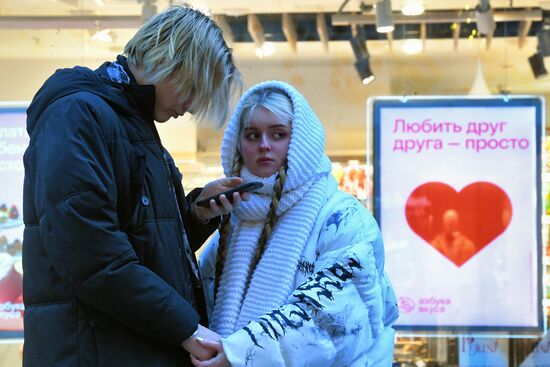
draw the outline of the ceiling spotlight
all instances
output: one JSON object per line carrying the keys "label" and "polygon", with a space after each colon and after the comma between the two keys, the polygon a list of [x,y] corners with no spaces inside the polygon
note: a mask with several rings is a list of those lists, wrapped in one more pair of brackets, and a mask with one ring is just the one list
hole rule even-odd
{"label": "ceiling spotlight", "polygon": [[350,40],[351,45],[356,59],[354,65],[358,73],[363,84],[366,85],[372,82],[375,78],[375,77],[370,67],[370,56],[367,49],[365,36],[363,27],[357,25],[354,29],[354,36]]}
{"label": "ceiling spotlight", "polygon": [[537,35],[538,41],[538,46],[537,48],[540,53],[544,56],[550,56],[550,30],[546,30],[542,29]]}
{"label": "ceiling spotlight", "polygon": [[529,57],[528,60],[530,65],[533,73],[536,79],[538,79],[542,77],[547,75],[547,71],[545,67],[543,55],[539,52],[538,52]]}
{"label": "ceiling spotlight", "polygon": [[377,32],[382,33],[386,33],[393,32],[394,28],[392,12],[391,0],[379,0],[376,4],[376,26]]}
{"label": "ceiling spotlight", "polygon": [[544,18],[542,28],[537,35],[538,43],[537,50],[544,56],[550,56],[550,18]]}
{"label": "ceiling spotlight", "polygon": [[362,28],[358,28],[360,29],[350,40],[350,44],[351,42],[352,49],[357,60],[361,60],[369,58],[369,54],[366,45],[366,41],[363,33],[362,32]]}
{"label": "ceiling spotlight", "polygon": [[375,80],[375,77],[370,67],[370,61],[369,59],[365,59],[360,61],[356,61],[354,65],[364,85],[370,84],[371,82]]}
{"label": "ceiling spotlight", "polygon": [[408,0],[402,8],[401,10],[404,15],[409,16],[415,16],[420,15],[424,13],[425,9],[423,5],[420,1],[416,0]]}
{"label": "ceiling spotlight", "polygon": [[489,2],[489,0],[480,0],[480,2],[477,6],[475,11],[477,27],[479,32],[484,35],[492,35],[496,28],[496,23],[494,17],[493,11]]}

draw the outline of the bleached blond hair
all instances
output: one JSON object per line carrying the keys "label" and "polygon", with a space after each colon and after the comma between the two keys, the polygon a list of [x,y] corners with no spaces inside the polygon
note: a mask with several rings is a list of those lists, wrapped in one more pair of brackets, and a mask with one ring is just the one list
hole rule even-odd
{"label": "bleached blond hair", "polygon": [[182,102],[189,97],[193,98],[189,110],[199,122],[206,120],[214,122],[219,126],[223,125],[228,117],[231,98],[242,90],[241,76],[235,65],[231,50],[225,42],[221,29],[210,17],[187,4],[171,5],[169,8],[153,17],[143,25],[126,45],[124,51],[130,64],[142,68],[151,85],[170,77],[174,86],[182,95]]}
{"label": "bleached blond hair", "polygon": [[267,88],[256,91],[248,96],[247,100],[243,104],[240,117],[241,125],[241,130],[243,126],[248,126],[256,108],[262,107],[268,110],[278,117],[282,121],[292,121],[293,115],[293,106],[289,97],[287,94],[280,90],[275,88]]}
{"label": "bleached blond hair", "polygon": [[[282,122],[292,122],[293,116],[293,105],[288,95],[279,89],[273,88],[267,88],[258,90],[248,96],[246,100],[243,103],[241,110],[239,129],[239,137],[244,129],[250,126],[250,122],[256,109],[262,107],[271,112]],[[237,150],[240,155],[242,153],[240,137],[237,143]]]}

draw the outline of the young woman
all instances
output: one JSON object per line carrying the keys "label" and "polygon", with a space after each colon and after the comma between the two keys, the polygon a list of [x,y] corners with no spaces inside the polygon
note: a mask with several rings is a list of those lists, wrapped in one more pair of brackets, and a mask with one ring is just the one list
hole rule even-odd
{"label": "young woman", "polygon": [[215,358],[206,361],[192,360],[196,366],[380,366],[390,366],[392,361],[394,332],[391,327],[398,314],[395,296],[384,271],[384,251],[379,229],[374,219],[355,198],[337,189],[337,183],[331,175],[331,163],[325,154],[324,131],[320,122],[303,96],[290,85],[276,81],[268,81],[255,86],[243,96],[225,132],[222,144],[222,162],[226,176],[241,176],[244,182],[259,181],[264,185],[222,222],[222,227],[201,255],[200,265],[210,313],[211,328],[222,336],[221,343],[203,342],[219,352]]}

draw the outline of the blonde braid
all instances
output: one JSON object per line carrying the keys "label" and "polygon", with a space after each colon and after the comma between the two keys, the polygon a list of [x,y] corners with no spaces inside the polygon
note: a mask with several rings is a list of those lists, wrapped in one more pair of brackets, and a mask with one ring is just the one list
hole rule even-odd
{"label": "blonde braid", "polygon": [[254,256],[250,265],[247,281],[245,289],[247,289],[251,280],[253,272],[262,257],[266,247],[267,241],[270,237],[277,220],[276,212],[282,195],[284,184],[286,180],[286,170],[287,168],[284,164],[279,170],[277,178],[275,182],[271,204],[263,229],[258,242]]}
{"label": "blonde braid", "polygon": [[[214,302],[215,304],[217,292],[223,272],[224,264],[227,253],[227,245],[229,234],[231,231],[230,214],[225,214],[222,218],[219,229],[220,236],[218,246],[216,257],[215,271],[214,290]],[[240,175],[240,171],[242,166],[241,158],[239,155],[235,160],[232,169],[231,175],[238,176]]]}

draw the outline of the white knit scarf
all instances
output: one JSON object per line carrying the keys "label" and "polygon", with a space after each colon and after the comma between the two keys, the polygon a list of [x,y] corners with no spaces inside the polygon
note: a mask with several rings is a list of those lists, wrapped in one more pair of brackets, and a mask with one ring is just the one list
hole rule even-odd
{"label": "white knit scarf", "polygon": [[261,181],[264,185],[236,210],[232,213],[232,230],[222,275],[211,320],[211,327],[223,337],[227,336],[268,312],[284,304],[292,291],[298,262],[320,210],[328,196],[331,165],[324,152],[324,131],[320,122],[303,96],[292,87],[282,82],[271,81],[259,84],[249,90],[241,99],[226,129],[222,143],[222,161],[226,175],[230,175],[237,149],[240,116],[243,103],[251,93],[259,89],[274,88],[284,91],[291,99],[294,110],[291,137],[288,154],[288,171],[277,213],[277,220],[262,257],[254,270],[248,290],[244,289],[246,285],[249,267],[265,222],[271,201],[276,174],[265,179],[252,175],[245,167],[240,171],[244,182]]}

